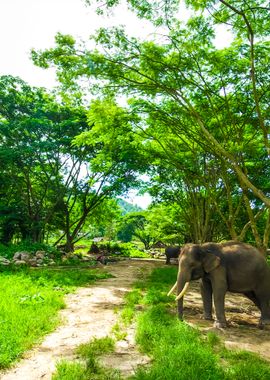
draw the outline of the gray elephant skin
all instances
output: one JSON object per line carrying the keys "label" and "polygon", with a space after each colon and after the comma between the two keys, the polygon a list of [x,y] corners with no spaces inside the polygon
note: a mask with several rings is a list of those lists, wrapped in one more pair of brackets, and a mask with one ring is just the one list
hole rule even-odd
{"label": "gray elephant skin", "polygon": [[178,258],[181,250],[181,247],[179,246],[170,246],[165,248],[166,262],[166,264],[170,264],[170,259],[173,258]]}
{"label": "gray elephant skin", "polygon": [[270,268],[262,254],[254,247],[244,243],[231,241],[223,243],[218,243],[190,244],[186,245],[182,248],[179,259],[179,267],[177,281],[169,294],[177,287],[177,306],[179,319],[183,318],[183,297],[189,282],[193,280],[201,279],[201,292],[203,301],[204,313],[204,318],[212,321],[212,297],[214,302],[216,318],[214,326],[219,328],[223,328],[227,326],[224,307],[225,297],[226,292],[241,293],[251,300],[260,309],[261,317],[259,323],[259,327],[263,328],[265,325],[270,324]]}

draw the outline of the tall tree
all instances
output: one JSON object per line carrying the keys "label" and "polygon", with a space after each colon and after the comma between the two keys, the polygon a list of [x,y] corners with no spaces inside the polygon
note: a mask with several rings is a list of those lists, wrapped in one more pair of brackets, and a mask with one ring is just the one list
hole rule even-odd
{"label": "tall tree", "polygon": [[[221,0],[197,1],[186,1],[189,5],[197,9],[209,10],[215,17],[196,16],[189,19],[185,25],[176,20],[176,15],[168,19],[168,12],[175,9],[179,2],[173,0],[149,3],[144,1],[127,2],[136,10],[140,17],[145,17],[157,24],[168,25],[162,39],[142,42],[126,35],[120,27],[111,30],[101,29],[95,38],[100,50],[79,52],[74,39],[57,35],[57,47],[41,53],[33,52],[33,58],[37,64],[45,66],[50,63],[57,67],[60,79],[67,85],[82,77],[93,78],[97,85],[100,79],[100,92],[111,93],[133,97],[129,102],[130,111],[137,115],[137,120],[132,121],[139,131],[147,137],[153,135],[148,121],[163,127],[164,133],[173,134],[183,141],[189,141],[217,159],[225,168],[225,172],[233,172],[241,192],[256,243],[260,248],[265,249],[268,243],[270,196],[268,182],[260,180],[259,176],[267,177],[269,173],[269,127],[267,117],[269,110],[269,74],[265,69],[269,62],[269,43],[266,36],[266,31],[269,27],[269,10],[263,1],[240,1],[236,2]],[[225,23],[231,21],[232,31],[236,37],[228,48],[219,49],[214,45],[215,29],[215,22]],[[257,223],[259,216],[266,214],[264,234],[258,231]],[[77,63],[68,68],[65,61]],[[257,208],[253,208],[256,201]],[[119,3],[115,1],[109,4]]]}
{"label": "tall tree", "polygon": [[[5,243],[10,241],[16,231],[22,239],[37,242],[43,241],[46,226],[53,221],[54,214],[58,209],[66,190],[74,180],[80,160],[77,152],[76,159],[72,159],[68,152],[73,137],[87,127],[85,114],[81,108],[74,109],[60,104],[50,95],[42,89],[32,88],[20,79],[9,76],[2,76],[0,80],[0,113],[1,145],[0,149],[1,163],[1,174],[5,180],[1,183],[2,190],[1,205],[3,211],[4,219],[2,219],[2,239]],[[9,234],[7,234],[7,227],[9,227]]]}

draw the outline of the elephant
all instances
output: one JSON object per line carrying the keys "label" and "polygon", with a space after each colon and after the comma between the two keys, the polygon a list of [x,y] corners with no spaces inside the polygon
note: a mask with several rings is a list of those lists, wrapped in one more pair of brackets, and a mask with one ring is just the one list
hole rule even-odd
{"label": "elephant", "polygon": [[173,258],[178,258],[181,250],[181,247],[179,246],[168,246],[170,247],[166,247],[165,251],[166,259],[166,264],[170,264],[170,259]]}
{"label": "elephant", "polygon": [[270,324],[270,268],[264,256],[253,246],[241,242],[231,241],[222,243],[187,244],[181,250],[179,258],[179,267],[177,281],[168,294],[169,296],[177,286],[177,302],[178,316],[181,320],[183,316],[183,297],[190,281],[201,279],[201,292],[205,319],[212,320],[212,296],[214,300],[216,319],[213,327],[224,328],[227,326],[224,307],[225,297],[226,292],[241,293],[251,300],[260,310],[261,316],[258,327],[262,328],[266,325]]}

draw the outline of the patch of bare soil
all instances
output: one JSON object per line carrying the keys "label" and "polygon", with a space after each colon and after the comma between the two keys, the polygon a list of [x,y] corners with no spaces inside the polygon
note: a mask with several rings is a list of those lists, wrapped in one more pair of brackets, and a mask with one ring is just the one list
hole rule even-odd
{"label": "patch of bare soil", "polygon": [[[95,337],[99,338],[111,335],[111,330],[119,318],[116,311],[123,303],[123,295],[130,290],[133,282],[147,272],[158,266],[164,266],[164,261],[127,260],[109,265],[101,269],[109,272],[115,277],[100,281],[92,286],[80,288],[74,293],[67,296],[66,301],[67,308],[61,311],[62,324],[53,332],[45,337],[43,342],[25,355],[23,359],[12,369],[0,374],[0,380],[49,380],[55,370],[56,363],[62,359],[72,360],[77,358],[73,351],[78,345],[88,342]],[[270,331],[257,329],[257,325],[259,317],[258,311],[249,300],[239,295],[228,294],[226,298],[226,315],[231,327],[225,330],[212,329],[212,321],[202,320],[202,304],[198,282],[192,282],[184,301],[185,308],[184,313],[186,322],[205,332],[213,330],[222,337],[227,347],[252,351],[259,354],[270,361]],[[102,360],[104,364],[120,370],[124,377],[130,375],[138,365],[147,363],[149,359],[138,352],[135,346],[135,328],[132,324],[127,331],[127,337],[117,343],[115,354],[105,356]]]}
{"label": "patch of bare soil", "polygon": [[[29,352],[25,354],[24,358],[13,368],[5,372],[0,374],[0,380],[49,380],[55,370],[56,363],[63,359],[72,360],[76,358],[74,351],[78,345],[88,342],[95,337],[99,338],[107,336],[111,334],[111,329],[117,321],[118,317],[116,310],[123,302],[123,297],[125,293],[131,290],[132,283],[146,270],[150,270],[160,264],[153,261],[146,262],[141,260],[127,260],[116,263],[113,263],[100,269],[109,272],[115,277],[100,281],[94,285],[87,287],[79,288],[75,293],[67,295],[66,300],[67,307],[61,311],[61,315],[62,323],[55,331],[45,337],[44,341]],[[119,368],[124,375],[130,374],[137,365],[145,362],[148,359],[139,354],[135,347],[134,336],[134,326],[131,326],[124,341],[118,342],[115,355],[107,358],[108,364],[115,368]]]}

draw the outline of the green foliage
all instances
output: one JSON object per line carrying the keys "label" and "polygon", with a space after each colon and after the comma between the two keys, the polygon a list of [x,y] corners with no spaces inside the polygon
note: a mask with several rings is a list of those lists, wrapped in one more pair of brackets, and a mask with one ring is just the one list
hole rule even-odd
{"label": "green foliage", "polygon": [[59,257],[59,251],[54,247],[50,245],[42,243],[34,243],[25,241],[19,244],[12,244],[6,245],[0,244],[0,255],[8,258],[12,258],[15,252],[21,252],[23,251],[28,252],[32,254],[39,250],[44,251],[49,254],[51,254],[55,257]]}
{"label": "green foliage", "polygon": [[135,212],[127,214],[123,217],[120,224],[118,233],[118,237],[129,242],[133,237],[143,243],[145,249],[149,249],[152,243],[158,240],[155,231],[151,230],[151,226],[148,219],[149,212],[145,211]]}
{"label": "green foliage", "polygon": [[88,151],[72,146],[72,139],[88,127],[86,120],[86,111],[80,106],[72,104],[64,104],[57,101],[55,96],[48,94],[44,89],[32,88],[20,79],[9,76],[1,76],[0,81],[1,105],[0,110],[0,191],[5,196],[1,198],[0,207],[0,242],[7,244],[16,239],[20,241],[44,242],[45,233],[55,232],[58,228],[63,229],[64,227],[66,201],[81,193],[82,183],[78,184],[78,170],[89,155]]}
{"label": "green foliage", "polygon": [[98,244],[99,249],[104,252],[110,255],[117,255],[125,257],[132,257],[145,258],[149,257],[149,255],[143,251],[142,251],[138,249],[131,243],[123,243],[111,241],[107,242],[103,242]]}
{"label": "green foliage", "polygon": [[[126,141],[125,136],[115,135],[115,130],[124,131],[133,143],[142,145],[148,164],[148,174],[151,179],[150,189],[156,200],[177,203],[181,208],[181,220],[185,221],[181,227],[186,239],[195,241],[218,240],[229,237],[242,240],[246,237],[260,246],[266,247],[269,235],[267,218],[262,217],[263,209],[270,207],[268,179],[269,175],[269,128],[267,122],[269,102],[269,74],[265,69],[269,63],[269,43],[265,37],[269,24],[269,15],[263,1],[234,1],[202,0],[189,0],[185,2],[194,10],[200,10],[201,14],[193,12],[186,24],[178,21],[179,2],[175,1],[157,1],[151,2],[143,1],[127,1],[130,7],[141,17],[151,21],[155,25],[163,25],[166,38],[159,38],[158,34],[143,41],[129,36],[122,28],[102,29],[93,36],[97,44],[96,52],[85,50],[84,54],[76,54],[76,49],[58,54],[64,44],[57,40],[55,48],[38,54],[56,67],[60,75],[71,75],[74,83],[82,77],[93,81],[93,89],[105,100],[93,102],[94,119],[90,110],[91,120],[97,123],[95,129],[103,134],[100,140],[106,146],[109,138],[115,137],[116,142]],[[224,48],[216,47],[216,24],[230,25],[232,44]],[[111,101],[112,94],[128,97],[128,106],[124,111]],[[77,64],[81,70],[76,72],[63,64],[64,58],[72,60],[81,57]],[[118,4],[118,1],[109,1],[104,3],[109,8]],[[115,127],[104,133],[105,125],[109,125],[111,120]],[[125,129],[121,121],[126,121],[130,128]]]}
{"label": "green foliage", "polygon": [[99,356],[100,356],[107,353],[113,352],[115,347],[115,343],[113,339],[109,337],[105,337],[103,338],[98,338],[100,339],[95,338],[90,342],[79,346],[76,351],[81,357],[86,358],[87,358],[92,355]]}
{"label": "green foliage", "polygon": [[[75,96],[62,102],[58,101],[55,96],[49,94],[43,89],[32,88],[20,79],[9,76],[1,76],[0,81],[1,104],[0,109],[0,192],[5,195],[0,202],[0,243],[7,244],[15,240],[42,243],[47,235],[54,235],[58,241],[66,239],[66,251],[72,251],[74,242],[78,239],[78,235],[87,230],[84,226],[93,221],[90,232],[103,229],[110,238],[114,237],[113,223],[105,223],[105,218],[114,220],[116,225],[119,209],[112,198],[126,192],[129,188],[139,186],[138,173],[145,165],[139,145],[133,134],[126,110],[116,105],[113,100],[93,101],[90,110],[83,108]],[[58,52],[61,62],[67,70],[72,69],[77,59],[72,59],[72,54],[75,50],[75,42],[72,37],[58,34],[56,40],[61,47]],[[96,220],[100,223],[96,229]]]}
{"label": "green foliage", "polygon": [[6,270],[0,274],[0,289],[1,293],[0,306],[0,322],[1,326],[0,345],[0,368],[8,367],[13,361],[20,357],[28,349],[40,340],[44,335],[53,330],[59,322],[57,315],[58,310],[64,308],[63,295],[70,291],[76,286],[81,286],[93,282],[97,279],[107,277],[107,275],[96,271],[71,270],[59,271],[46,269],[38,270],[21,269],[16,271],[10,270]]}

